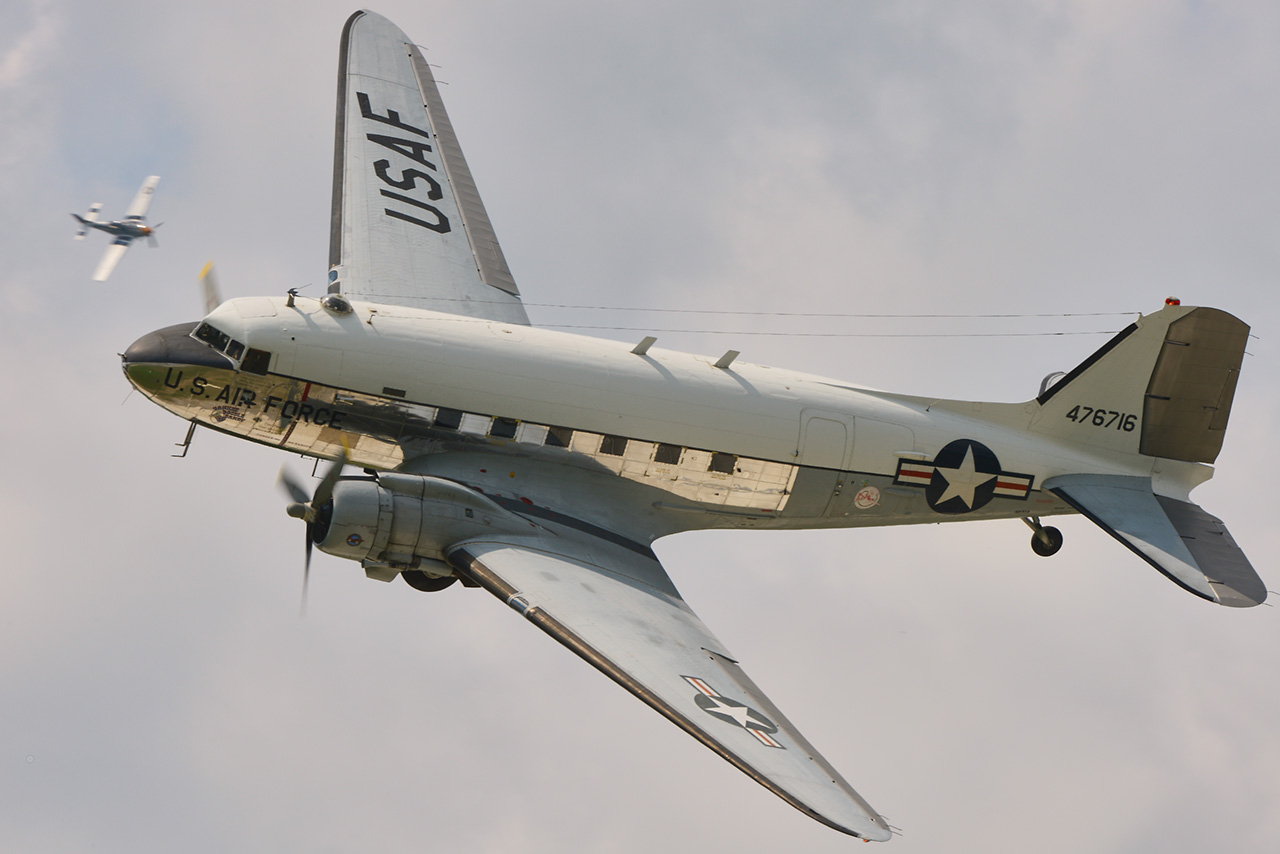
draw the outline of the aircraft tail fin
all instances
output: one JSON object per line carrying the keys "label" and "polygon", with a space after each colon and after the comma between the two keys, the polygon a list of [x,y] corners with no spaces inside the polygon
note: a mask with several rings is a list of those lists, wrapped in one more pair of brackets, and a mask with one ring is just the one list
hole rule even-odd
{"label": "aircraft tail fin", "polygon": [[929,406],[1046,437],[1098,459],[1113,473],[1067,473],[1047,479],[1039,488],[1055,494],[1182,587],[1208,600],[1239,608],[1259,604],[1267,597],[1266,587],[1221,521],[1189,500],[1189,491],[1209,478],[1222,445],[1249,332],[1247,324],[1219,309],[1181,306],[1171,301],[1165,308],[1134,321],[1073,370],[1048,377],[1034,401],[1018,404],[930,401]]}
{"label": "aircraft tail fin", "polygon": [[1268,596],[1265,586],[1220,519],[1212,516],[1196,504],[1153,493],[1151,478],[1084,474],[1053,477],[1044,484],[1045,489],[1053,492],[1184,589],[1225,606],[1248,607],[1261,604]]}
{"label": "aircraft tail fin", "polygon": [[1030,429],[1036,432],[1103,449],[1196,463],[1213,463],[1221,448],[1250,327],[1220,309],[1171,305],[1131,324],[1086,360],[1040,393]]}
{"label": "aircraft tail fin", "polygon": [[1211,467],[1221,449],[1250,327],[1231,315],[1217,309],[1172,305],[1136,321],[1061,379],[1040,391],[1030,430],[1090,448],[1152,458],[1154,477],[1098,474],[1070,474],[1048,479],[1043,485],[1183,588],[1226,606],[1245,607],[1263,603],[1268,591],[1221,521],[1187,499],[1191,488],[1212,475]]}
{"label": "aircraft tail fin", "polygon": [[89,224],[97,222],[99,213],[103,206],[102,203],[93,203],[83,217],[76,214],[71,214],[81,225],[74,235],[74,239],[80,240],[84,238],[89,229]]}

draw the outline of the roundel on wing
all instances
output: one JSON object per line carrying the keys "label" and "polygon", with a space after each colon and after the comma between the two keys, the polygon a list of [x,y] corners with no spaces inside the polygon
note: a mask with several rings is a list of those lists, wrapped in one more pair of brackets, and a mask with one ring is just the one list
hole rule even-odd
{"label": "roundel on wing", "polygon": [[951,514],[967,513],[985,506],[994,496],[1001,472],[1000,464],[994,452],[979,442],[967,438],[949,442],[935,457],[933,474],[925,490],[926,499],[931,508],[940,513]]}
{"label": "roundel on wing", "polygon": [[778,727],[762,714],[740,702],[723,696],[712,697],[698,693],[694,698],[697,705],[709,714],[721,720],[759,733],[770,735],[778,731]]}

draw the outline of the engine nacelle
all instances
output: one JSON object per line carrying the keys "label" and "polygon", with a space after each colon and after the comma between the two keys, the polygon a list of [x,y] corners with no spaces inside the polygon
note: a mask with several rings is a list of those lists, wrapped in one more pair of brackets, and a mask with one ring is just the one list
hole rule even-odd
{"label": "engine nacelle", "polygon": [[463,484],[435,477],[390,473],[373,480],[339,480],[335,485],[331,501],[320,508],[314,531],[316,546],[326,553],[376,566],[384,566],[393,571],[416,568],[428,560],[443,570],[444,549],[462,540],[494,531],[527,532],[538,527]]}

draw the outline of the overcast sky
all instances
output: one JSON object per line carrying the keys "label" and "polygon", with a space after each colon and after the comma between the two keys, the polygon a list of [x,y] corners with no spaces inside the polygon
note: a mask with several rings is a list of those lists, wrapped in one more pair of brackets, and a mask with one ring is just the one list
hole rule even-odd
{"label": "overcast sky", "polygon": [[[333,3],[119,3],[12,0],[0,6],[0,335],[5,370],[0,501],[9,556],[0,575],[0,849],[25,852],[250,851],[841,851],[856,843],[792,810],[481,591],[452,588],[434,596],[365,579],[357,564],[317,556],[308,619],[297,619],[303,534],[274,485],[280,464],[310,467],[279,452],[205,432],[182,461],[169,458],[186,425],[128,390],[115,356],[146,331],[199,317],[196,273],[213,257],[227,297],[271,293],[325,280],[338,34],[352,7]],[[716,355],[731,347],[749,359],[909,393],[1014,401],[1033,397],[1044,374],[1073,367],[1118,329],[1171,296],[1233,312],[1254,327],[1217,476],[1193,497],[1226,522],[1269,586],[1280,589],[1275,508],[1280,217],[1280,6],[1270,3],[1106,1],[762,3],[388,2],[377,8],[429,50],[451,117],[534,323],[622,327],[592,333]],[[895,852],[1273,852],[1280,832],[1280,614],[1220,608],[1183,592],[1080,517],[1063,519],[1065,548],[1050,561],[1033,556],[1020,521],[837,532],[687,534],[656,549],[689,602],[807,737],[902,834]],[[72,242],[70,213],[99,200],[117,217],[150,173],[163,175],[152,210],[160,248],[134,247],[105,286],[88,280],[107,238]],[[571,309],[563,305],[844,314],[1051,315],[1002,319],[793,318]],[[873,337],[881,334],[1092,333],[1035,337]]]}

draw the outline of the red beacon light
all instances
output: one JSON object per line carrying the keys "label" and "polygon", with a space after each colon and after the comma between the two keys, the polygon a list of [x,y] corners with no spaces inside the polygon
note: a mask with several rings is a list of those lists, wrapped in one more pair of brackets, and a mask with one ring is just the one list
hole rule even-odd
{"label": "red beacon light", "polygon": [[1167,297],[1165,301],[1165,306],[1181,306],[1181,300],[1177,298],[1171,297]]}

